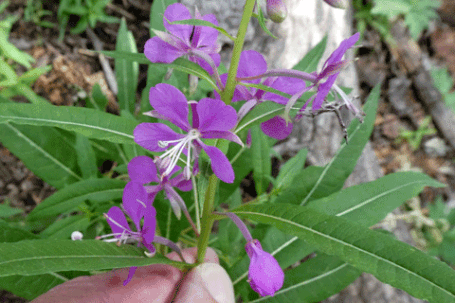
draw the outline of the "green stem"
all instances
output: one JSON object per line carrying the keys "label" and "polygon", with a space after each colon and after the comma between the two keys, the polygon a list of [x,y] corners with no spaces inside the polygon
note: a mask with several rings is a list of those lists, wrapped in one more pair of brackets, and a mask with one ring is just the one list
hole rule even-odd
{"label": "green stem", "polygon": [[212,228],[214,220],[212,214],[214,209],[214,205],[215,195],[218,183],[218,179],[213,173],[209,178],[209,184],[206,193],[203,210],[202,221],[202,230],[199,238],[198,245],[198,250],[197,257],[198,263],[202,263],[204,260],[206,251],[208,246],[209,238]]}
{"label": "green stem", "polygon": [[252,16],[253,11],[256,0],[246,0],[242,17],[234,44],[227,80],[225,88],[221,95],[222,99],[226,104],[230,104],[233,96],[236,84],[236,78],[239,62],[241,52],[243,48],[244,42],[245,37],[248,25]]}

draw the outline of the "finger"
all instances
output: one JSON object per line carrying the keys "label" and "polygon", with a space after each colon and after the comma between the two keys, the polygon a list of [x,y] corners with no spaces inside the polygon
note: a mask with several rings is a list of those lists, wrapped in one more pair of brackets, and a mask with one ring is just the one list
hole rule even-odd
{"label": "finger", "polygon": [[175,303],[185,303],[189,302],[198,303],[234,303],[235,301],[234,291],[232,282],[225,269],[218,264],[214,263],[203,263],[191,270],[184,278],[177,292],[175,299]]}

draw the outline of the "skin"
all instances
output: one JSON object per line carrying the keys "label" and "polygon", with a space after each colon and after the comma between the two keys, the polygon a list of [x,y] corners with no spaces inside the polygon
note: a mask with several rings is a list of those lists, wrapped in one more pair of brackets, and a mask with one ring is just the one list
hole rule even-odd
{"label": "skin", "polygon": [[[134,276],[127,286],[123,286],[123,281],[128,277],[128,268],[120,269],[98,275],[79,277],[59,285],[32,301],[32,303],[64,303],[69,302],[73,303],[86,302],[100,303],[111,302],[119,303],[148,302],[163,303],[167,302],[184,303],[188,303],[190,298],[192,303],[207,303],[216,302],[204,286],[200,285],[201,281],[191,272],[184,276],[182,272],[172,266],[157,264],[152,266],[139,267]],[[197,253],[197,249],[193,247],[183,250],[183,255],[188,263],[193,263],[196,261]],[[204,262],[208,263],[219,263],[218,257],[210,247],[207,251]],[[181,261],[179,256],[174,252],[167,255],[168,258],[177,261]]]}

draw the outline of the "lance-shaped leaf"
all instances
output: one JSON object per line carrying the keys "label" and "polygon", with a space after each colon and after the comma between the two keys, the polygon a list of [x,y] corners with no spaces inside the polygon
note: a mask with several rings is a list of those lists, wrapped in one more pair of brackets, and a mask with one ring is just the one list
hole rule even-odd
{"label": "lance-shaped leaf", "polygon": [[[139,67],[137,62],[130,62],[124,59],[115,59],[115,66],[116,78],[118,85],[118,92],[117,96],[121,110],[128,110],[130,113],[134,113],[135,109],[136,93],[138,82],[138,77]],[[124,18],[121,19],[116,46],[116,50],[131,53],[137,53],[137,47],[132,32],[127,29],[127,26]]]}
{"label": "lance-shaped leaf", "polygon": [[324,253],[337,256],[342,260],[363,271],[373,274],[381,281],[404,290],[414,297],[435,302],[455,302],[455,271],[444,263],[435,259],[405,243],[396,240],[387,235],[370,230],[362,225],[353,223],[341,218],[320,213],[308,207],[302,207],[289,204],[282,204],[278,207],[270,205],[246,205],[232,211],[242,217],[259,222],[272,225],[290,234],[300,238]]}
{"label": "lance-shaped leaf", "polygon": [[[49,184],[57,188],[61,188],[69,184],[82,180],[78,170],[76,161],[77,155],[75,148],[67,142],[67,137],[51,127],[16,125],[11,123],[0,123],[0,142],[10,151],[22,161],[36,175]],[[0,115],[4,114],[1,108],[0,110]],[[0,104],[1,106],[10,104]]]}
{"label": "lance-shaped leaf", "polygon": [[54,272],[78,270],[81,271],[102,270],[135,266],[144,266],[154,264],[167,264],[182,268],[187,266],[186,264],[170,260],[160,255],[156,255],[152,258],[146,257],[143,250],[137,247],[129,245],[123,245],[119,247],[114,243],[107,243],[102,241],[94,240],[73,241],[69,240],[25,240],[14,243],[0,243],[0,277],[19,275],[27,276],[45,274]]}
{"label": "lance-shaped leaf", "polygon": [[[308,204],[308,207],[327,214],[343,217],[351,221],[360,223],[367,227],[373,225],[381,220],[390,212],[399,207],[402,203],[418,194],[427,186],[442,187],[442,184],[421,173],[411,172],[401,172],[386,176],[377,180],[345,189],[326,198],[313,201]],[[261,243],[271,243],[267,248],[270,253],[274,255],[283,267],[287,267],[303,258],[315,250],[311,245],[305,244],[297,237],[293,237],[289,236],[285,237],[274,232],[272,227],[262,240],[260,237]],[[234,281],[234,285],[240,283],[247,275],[248,268],[244,263],[240,263],[229,271]],[[307,176],[317,175],[321,168],[319,167],[309,167]],[[301,178],[300,181],[304,183],[308,181]],[[289,200],[290,204],[295,201]]]}
{"label": "lance-shaped leaf", "polygon": [[55,193],[40,203],[27,217],[30,220],[35,220],[64,213],[73,209],[86,200],[90,200],[96,202],[108,201],[114,199],[118,199],[122,198],[123,192],[126,182],[121,180],[103,179],[96,179],[94,180],[84,180],[73,184]]}
{"label": "lance-shaped leaf", "polygon": [[44,126],[52,126],[79,133],[89,138],[100,139],[118,143],[134,144],[134,136],[132,135],[134,128],[139,124],[134,121],[92,109],[75,107],[61,106],[44,106],[28,104],[0,104],[0,123],[8,122],[22,124]]}

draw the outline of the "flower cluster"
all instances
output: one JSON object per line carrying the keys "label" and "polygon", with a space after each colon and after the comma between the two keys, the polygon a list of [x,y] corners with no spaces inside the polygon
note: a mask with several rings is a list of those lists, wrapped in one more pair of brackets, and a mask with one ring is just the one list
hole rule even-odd
{"label": "flower cluster", "polygon": [[[241,139],[236,134],[236,126],[253,108],[266,101],[270,101],[282,105],[281,114],[261,123],[261,129],[267,135],[278,140],[285,139],[292,131],[292,120],[289,114],[302,94],[313,88],[316,92],[298,111],[297,118],[307,112],[310,102],[312,114],[330,110],[337,111],[341,106],[345,106],[359,117],[361,112],[353,105],[348,97],[335,83],[337,76],[348,61],[342,59],[346,51],[358,41],[359,33],[349,37],[330,55],[320,72],[306,73],[293,70],[269,70],[262,54],[252,50],[241,51],[236,77],[236,86],[231,100],[221,100],[229,74],[219,75],[217,69],[220,63],[219,48],[217,43],[218,31],[213,27],[184,24],[177,22],[193,18],[186,7],[179,3],[168,6],[162,19],[167,32],[155,31],[156,36],[146,42],[144,53],[151,62],[171,63],[178,58],[183,57],[200,65],[214,78],[218,86],[211,99],[190,100],[177,88],[169,84],[158,84],[150,89],[149,100],[153,110],[145,114],[162,121],[151,123],[141,123],[134,130],[134,142],[157,155],[154,159],[147,156],[139,156],[132,159],[128,165],[128,173],[131,180],[125,187],[123,195],[123,210],[115,205],[105,215],[113,233],[100,237],[106,241],[116,241],[120,243],[136,243],[145,247],[152,256],[155,252],[154,241],[179,250],[176,244],[155,234],[157,215],[153,203],[158,192],[163,191],[178,219],[184,213],[198,238],[198,229],[193,222],[184,201],[176,190],[185,191],[194,190],[195,176],[199,175],[202,152],[207,155],[214,175],[223,182],[233,183],[235,179],[233,167],[218,143],[222,140],[227,140],[243,146]],[[283,286],[284,272],[273,256],[263,250],[258,240],[252,238],[246,226],[235,214],[222,213],[232,219],[241,231],[247,242],[245,248],[250,260],[248,280],[253,290],[262,296],[273,295]],[[266,1],[268,16],[279,21],[285,17],[286,11],[282,1]],[[202,15],[196,10],[194,18],[218,25],[214,15]],[[125,284],[130,281],[136,268],[132,267]],[[134,232],[130,227],[125,212],[136,227]],[[335,102],[326,101],[330,92],[335,96]],[[235,109],[229,102],[244,102]],[[342,1],[325,1],[340,6]],[[74,234],[74,240],[82,239],[82,235]]]}

